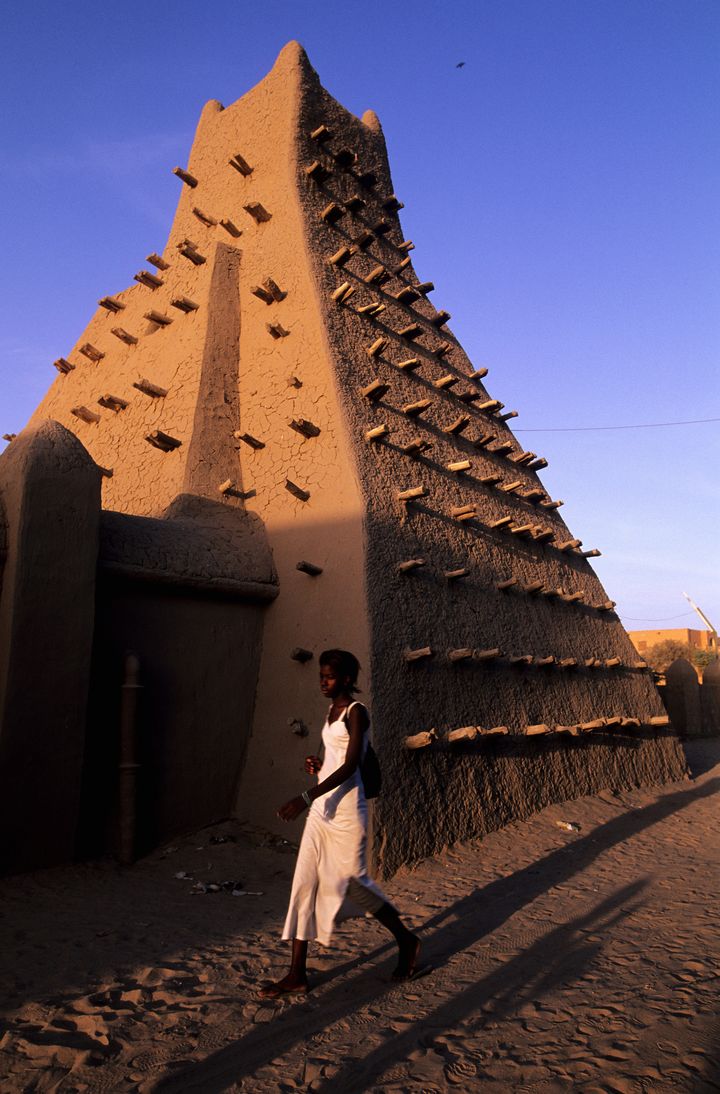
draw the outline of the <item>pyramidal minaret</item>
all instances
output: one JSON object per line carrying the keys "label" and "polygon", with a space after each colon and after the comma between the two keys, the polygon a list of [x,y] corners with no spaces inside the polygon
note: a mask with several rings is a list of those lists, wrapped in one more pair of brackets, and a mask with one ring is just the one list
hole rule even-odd
{"label": "pyramidal minaret", "polygon": [[[412,241],[404,237],[380,123],[372,111],[356,119],[324,90],[300,45],[289,43],[266,78],[231,106],[205,105],[187,165],[178,169],[179,202],[167,243],[138,269],[132,286],[106,294],[77,343],[55,362],[58,375],[32,420],[55,419],[76,435],[103,471],[103,508],[158,519],[187,494],[205,497],[252,515],[269,539],[280,591],[266,615],[250,742],[238,778],[237,815],[273,828],[277,803],[297,790],[303,756],[318,736],[317,655],[328,645],[353,649],[363,665],[363,697],[371,705],[375,744],[383,763],[385,789],[375,808],[375,852],[386,874],[459,838],[481,833],[557,800],[612,786],[679,776],[683,764],[649,671],[639,659],[589,561],[596,551],[585,550],[538,477],[546,461],[517,442],[499,392],[468,360],[427,275],[414,272]],[[313,725],[309,742],[287,727]]]}

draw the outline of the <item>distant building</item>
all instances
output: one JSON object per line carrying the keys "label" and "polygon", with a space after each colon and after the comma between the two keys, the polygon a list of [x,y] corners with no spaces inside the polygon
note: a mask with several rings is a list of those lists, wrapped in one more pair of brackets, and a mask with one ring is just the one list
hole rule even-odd
{"label": "distant building", "polygon": [[717,637],[712,631],[686,628],[674,628],[676,629],[628,631],[628,634],[634,646],[640,654],[645,654],[661,642],[670,641],[676,641],[689,646],[692,649],[713,651],[717,653]]}

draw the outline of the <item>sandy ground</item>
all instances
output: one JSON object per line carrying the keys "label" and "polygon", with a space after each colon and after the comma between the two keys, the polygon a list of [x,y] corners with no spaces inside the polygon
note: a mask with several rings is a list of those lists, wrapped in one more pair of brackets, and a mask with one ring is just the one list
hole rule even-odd
{"label": "sandy ground", "polygon": [[[281,974],[287,950],[278,940],[294,859],[292,846],[225,823],[178,842],[125,870],[108,863],[50,870],[2,881],[0,981],[4,986],[0,1071],[1,1091],[214,1091],[423,1092],[487,1088],[515,1092],[720,1092],[720,945],[717,904],[720,875],[720,739],[687,748],[694,779],[660,789],[609,793],[550,808],[523,823],[454,849],[394,878],[386,889],[422,935],[433,972],[401,987],[390,980],[394,952],[374,920],[351,920],[340,927],[331,951],[316,950],[311,961],[314,989],[307,998],[274,1004],[256,998],[258,981]],[[192,893],[197,882],[239,882],[241,892]],[[557,820],[577,822],[580,832],[561,830]]]}

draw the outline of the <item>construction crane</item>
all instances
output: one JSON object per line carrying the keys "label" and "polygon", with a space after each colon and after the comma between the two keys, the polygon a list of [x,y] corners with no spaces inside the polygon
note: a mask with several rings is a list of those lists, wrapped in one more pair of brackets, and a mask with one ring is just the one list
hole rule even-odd
{"label": "construction crane", "polygon": [[703,611],[698,607],[687,593],[683,593],[683,595],[694,610],[702,620],[712,634],[711,647],[717,650],[717,644],[718,636],[717,631]]}

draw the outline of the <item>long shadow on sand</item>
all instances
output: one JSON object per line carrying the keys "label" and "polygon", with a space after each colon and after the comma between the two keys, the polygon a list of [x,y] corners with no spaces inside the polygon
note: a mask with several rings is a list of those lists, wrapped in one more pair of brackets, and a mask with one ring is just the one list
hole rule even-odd
{"label": "long shadow on sand", "polygon": [[[599,855],[720,789],[720,777],[669,795],[643,808],[617,816],[595,830],[508,877],[498,879],[430,918],[423,928],[424,956],[438,967],[455,954],[470,947],[552,887],[567,880],[590,865]],[[638,880],[612,896],[591,912],[550,932],[503,966],[422,1018],[401,1035],[393,1034],[363,1060],[354,1059],[322,1089],[356,1091],[368,1089],[376,1077],[414,1047],[422,1031],[447,1027],[489,1003],[499,1006],[518,1003],[518,991],[531,991],[528,997],[537,1000],[542,991],[570,975],[577,978],[596,950],[576,936],[591,925],[603,927],[623,915],[623,907],[639,895],[645,883]],[[402,997],[405,989],[379,981],[365,972],[349,977],[350,972],[385,953],[386,945],[337,969],[335,976],[343,979],[300,1005],[279,1008],[275,1020],[255,1027],[233,1044],[184,1069],[159,1079],[152,1089],[157,1092],[218,1094],[263,1064],[283,1054],[391,991]]]}

